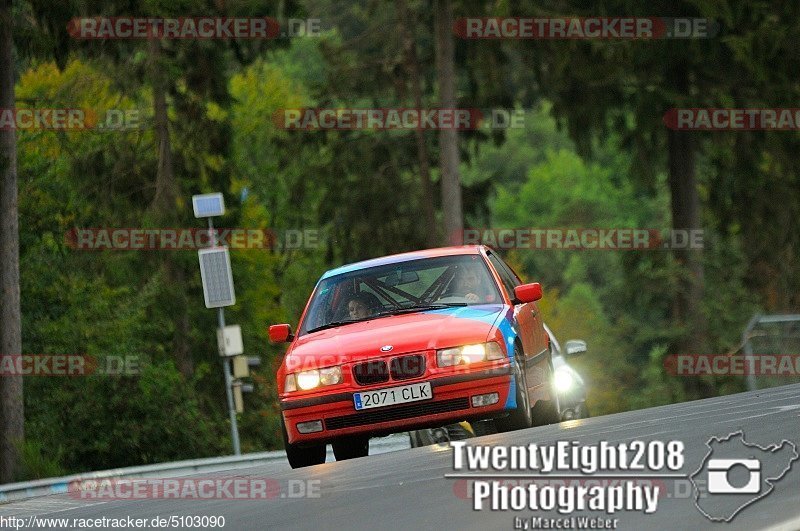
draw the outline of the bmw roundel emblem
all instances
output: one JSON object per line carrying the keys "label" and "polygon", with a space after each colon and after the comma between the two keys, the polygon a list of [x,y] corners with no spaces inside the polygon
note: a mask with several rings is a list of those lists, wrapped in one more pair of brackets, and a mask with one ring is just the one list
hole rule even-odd
{"label": "bmw roundel emblem", "polygon": [[380,348],[380,350],[383,352],[389,352],[393,350],[393,346],[391,345],[385,345]]}

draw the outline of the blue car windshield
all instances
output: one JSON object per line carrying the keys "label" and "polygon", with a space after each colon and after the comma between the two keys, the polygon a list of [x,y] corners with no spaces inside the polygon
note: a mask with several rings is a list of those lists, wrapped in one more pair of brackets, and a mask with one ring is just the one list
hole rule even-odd
{"label": "blue car windshield", "polygon": [[300,327],[300,335],[318,330],[399,313],[443,307],[501,303],[501,294],[482,256],[477,255],[458,255],[427,258],[360,269],[326,278],[320,282],[315,290],[305,318]]}

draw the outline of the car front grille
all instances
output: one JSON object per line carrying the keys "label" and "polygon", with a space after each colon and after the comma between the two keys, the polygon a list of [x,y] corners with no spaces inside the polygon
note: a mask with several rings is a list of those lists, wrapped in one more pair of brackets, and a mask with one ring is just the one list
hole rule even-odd
{"label": "car front grille", "polygon": [[422,402],[402,406],[386,408],[378,408],[374,410],[349,415],[330,418],[325,420],[326,429],[333,430],[403,419],[461,410],[469,408],[469,398],[457,398],[436,402]]}
{"label": "car front grille", "polygon": [[355,381],[360,385],[367,385],[385,382],[389,380],[389,372],[386,362],[382,360],[374,360],[357,364],[353,366],[352,371]]}
{"label": "car front grille", "polygon": [[390,372],[393,380],[401,380],[413,378],[423,375],[425,371],[425,357],[422,355],[411,355],[392,358],[390,365]]}

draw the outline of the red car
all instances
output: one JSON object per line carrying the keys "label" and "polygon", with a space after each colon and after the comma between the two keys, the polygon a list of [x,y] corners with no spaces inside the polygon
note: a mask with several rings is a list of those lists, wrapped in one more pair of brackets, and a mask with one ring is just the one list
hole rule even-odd
{"label": "red car", "polygon": [[537,304],[543,293],[538,283],[524,284],[493,250],[484,246],[463,246],[400,254],[343,266],[325,273],[316,286],[301,317],[296,335],[287,324],[272,325],[268,331],[272,342],[291,342],[277,375],[287,458],[293,468],[324,463],[326,444],[331,443],[336,460],[367,456],[370,437],[469,420],[493,418],[501,431],[558,421],[557,397],[550,387],[553,370],[549,345]]}

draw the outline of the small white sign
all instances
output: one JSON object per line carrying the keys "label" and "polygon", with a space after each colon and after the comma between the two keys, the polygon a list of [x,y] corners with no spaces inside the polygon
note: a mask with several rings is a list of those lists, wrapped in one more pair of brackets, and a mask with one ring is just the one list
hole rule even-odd
{"label": "small white sign", "polygon": [[232,326],[227,326],[223,329],[217,329],[217,334],[219,354],[222,356],[235,356],[243,354],[244,351],[240,325],[230,325]]}

